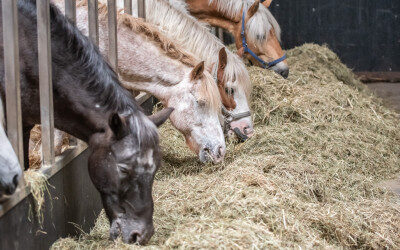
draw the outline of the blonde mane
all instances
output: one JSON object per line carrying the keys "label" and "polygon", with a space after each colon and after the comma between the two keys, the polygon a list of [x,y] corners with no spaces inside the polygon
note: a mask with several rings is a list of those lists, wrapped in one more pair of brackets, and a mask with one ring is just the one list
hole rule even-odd
{"label": "blonde mane", "polygon": [[[189,68],[194,68],[200,61],[191,54],[180,48],[172,41],[151,24],[147,23],[142,18],[136,18],[130,15],[122,13],[122,9],[118,11],[117,21],[119,26],[124,25],[136,34],[143,35],[150,42],[160,49],[164,54],[173,60],[177,60]],[[200,91],[199,89],[200,98],[205,100],[208,105],[214,110],[220,111],[221,101],[217,85],[211,75],[205,71],[204,74],[204,83],[200,85]],[[107,13],[108,9],[106,4],[99,2],[98,5],[98,10],[99,20],[105,20],[107,17]],[[87,0],[82,0],[77,3],[77,7],[82,6],[87,6]]]}
{"label": "blonde mane", "polygon": [[[218,61],[218,53],[221,48],[225,47],[219,39],[209,32],[209,29],[206,25],[199,22],[188,14],[177,9],[166,1],[162,0],[147,0],[146,2],[148,10],[153,10],[146,13],[146,19],[157,25],[162,30],[184,47],[202,60],[206,61],[208,67],[214,66],[214,71]],[[243,88],[248,98],[251,90],[251,82],[246,68],[239,56],[226,49],[228,58],[223,79],[228,82],[239,83]]]}
{"label": "blonde mane", "polygon": [[[273,28],[277,37],[280,42],[281,38],[281,29],[278,23],[270,11],[262,4],[260,4],[259,9],[250,19],[246,24],[246,31],[251,40],[261,42],[268,38],[271,28]],[[238,19],[242,18],[242,11],[243,9],[247,10],[256,0],[209,0],[209,4],[216,3],[217,9],[227,16],[234,19]]]}

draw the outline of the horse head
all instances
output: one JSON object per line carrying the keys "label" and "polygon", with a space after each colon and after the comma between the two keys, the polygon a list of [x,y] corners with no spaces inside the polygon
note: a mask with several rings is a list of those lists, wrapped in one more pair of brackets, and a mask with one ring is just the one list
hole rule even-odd
{"label": "horse head", "polygon": [[135,114],[129,113],[110,113],[109,123],[103,133],[98,133],[92,136],[89,142],[91,153],[89,160],[89,170],[92,181],[100,193],[106,213],[110,221],[110,238],[115,239],[121,234],[123,242],[146,244],[153,234],[154,230],[152,217],[153,213],[152,186],[155,174],[161,163],[161,154],[158,142],[158,136],[156,127],[151,120],[157,125],[162,124],[168,117],[173,109],[165,109],[149,119],[139,112]]}
{"label": "horse head", "polygon": [[[286,78],[289,73],[289,68],[286,61],[286,57],[280,45],[280,28],[276,20],[265,6],[269,6],[271,1],[264,2],[263,4],[260,4],[259,0],[257,0],[248,8],[247,12],[243,11],[242,17],[236,29],[236,33],[235,37],[240,38],[235,40],[239,48],[238,53],[239,55],[248,59],[253,64],[264,68],[268,68],[272,70]],[[244,47],[246,43],[248,50]]]}
{"label": "horse head", "polygon": [[170,118],[172,123],[177,129],[183,133],[187,144],[192,150],[198,154],[200,161],[205,162],[211,161],[214,163],[220,163],[224,158],[226,149],[224,137],[219,120],[220,109],[221,102],[217,86],[211,75],[206,71],[204,71],[204,62],[202,62],[187,72],[185,76],[181,82],[170,88],[171,94],[166,102],[169,107],[174,107],[175,109]]}

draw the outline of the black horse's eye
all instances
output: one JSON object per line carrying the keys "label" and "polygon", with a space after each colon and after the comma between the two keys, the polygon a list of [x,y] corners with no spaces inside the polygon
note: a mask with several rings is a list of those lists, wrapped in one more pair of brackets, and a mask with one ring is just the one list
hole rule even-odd
{"label": "black horse's eye", "polygon": [[233,88],[225,88],[225,92],[229,95],[232,95],[233,96],[235,92]]}
{"label": "black horse's eye", "polygon": [[131,174],[130,173],[130,167],[129,169],[128,165],[124,164],[118,164],[118,167],[121,173],[127,175]]}

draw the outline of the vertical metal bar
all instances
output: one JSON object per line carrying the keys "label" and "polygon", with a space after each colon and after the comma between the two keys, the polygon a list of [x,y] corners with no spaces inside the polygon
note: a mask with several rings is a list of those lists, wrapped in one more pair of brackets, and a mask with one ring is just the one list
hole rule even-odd
{"label": "vertical metal bar", "polygon": [[217,28],[217,31],[219,39],[223,42],[221,43],[224,43],[224,39],[223,34],[224,30],[221,28]]}
{"label": "vertical metal bar", "polygon": [[118,67],[118,63],[117,44],[117,23],[116,0],[109,0],[107,1],[108,5],[108,27],[109,45],[108,58],[109,62],[115,71],[117,71]]}
{"label": "vertical metal bar", "polygon": [[146,11],[145,0],[137,0],[138,2],[138,17],[145,19],[146,19]]}
{"label": "vertical metal bar", "polygon": [[132,15],[132,0],[124,0],[124,12],[127,14]]}
{"label": "vertical metal bar", "polygon": [[21,99],[20,94],[20,85],[19,54],[18,31],[17,1],[11,0],[3,0],[2,3],[3,33],[4,53],[5,77],[6,106],[7,122],[7,131],[8,137],[19,160],[21,167],[24,168],[23,140],[22,131]]}
{"label": "vertical metal bar", "polygon": [[98,0],[88,0],[88,12],[89,32],[89,36],[94,43],[98,46],[99,45],[99,41],[98,14]]}
{"label": "vertical metal bar", "polygon": [[76,22],[76,0],[65,0],[65,13],[68,18],[75,24]]}
{"label": "vertical metal bar", "polygon": [[42,164],[46,166],[53,165],[54,163],[54,125],[53,102],[52,74],[51,48],[50,21],[49,0],[36,1],[37,7],[37,19],[38,41],[38,50],[39,72],[39,80],[41,116],[42,138]]}

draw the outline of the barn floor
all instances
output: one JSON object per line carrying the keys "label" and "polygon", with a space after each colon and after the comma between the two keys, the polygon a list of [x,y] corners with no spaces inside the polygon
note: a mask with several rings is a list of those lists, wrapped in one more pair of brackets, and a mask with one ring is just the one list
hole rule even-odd
{"label": "barn floor", "polygon": [[396,83],[380,82],[376,82],[378,83],[370,83],[366,84],[374,93],[374,94],[383,99],[385,105],[389,106],[395,110],[399,113],[400,113],[400,82]]}
{"label": "barn floor", "polygon": [[[381,104],[381,100],[373,96],[365,88],[327,47],[307,44],[288,51],[288,62],[291,67],[291,74],[288,79],[284,79],[272,72],[249,66],[249,72],[253,83],[252,106],[255,129],[255,136],[244,143],[229,142],[225,163],[220,165],[202,165],[187,148],[181,135],[168,123],[160,128],[161,143],[164,163],[156,177],[154,185],[154,198],[155,206],[154,221],[156,232],[149,244],[148,248],[292,248],[400,248],[400,204],[397,195],[379,183],[396,178],[400,172],[400,125],[397,113]],[[54,243],[53,249],[128,249],[138,247],[124,244],[120,241],[108,241],[109,224],[102,213],[93,230],[77,238],[63,238]]]}
{"label": "barn floor", "polygon": [[[377,82],[375,83],[370,83],[366,84],[371,91],[378,97],[382,98],[384,105],[388,107],[393,109],[400,114],[400,82],[395,83],[383,82]],[[382,186],[390,189],[394,192],[398,194],[400,199],[400,176],[393,180],[389,180],[382,182]]]}

